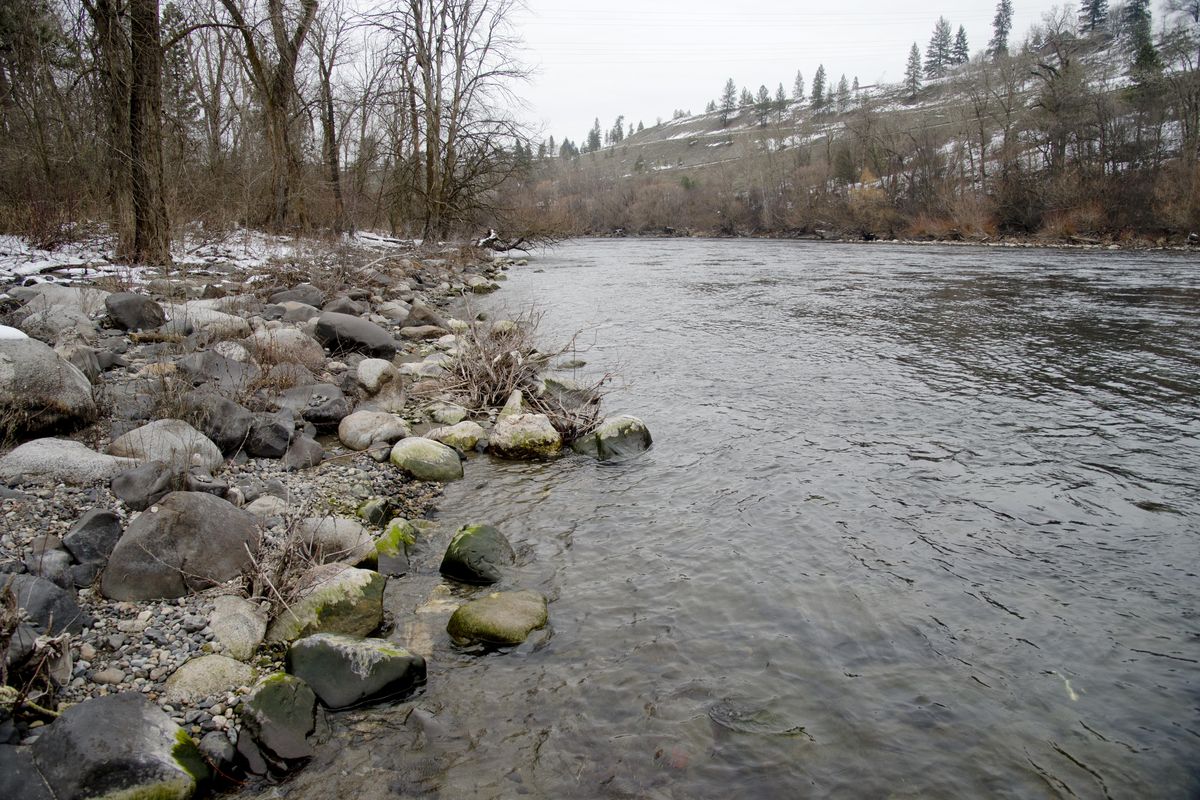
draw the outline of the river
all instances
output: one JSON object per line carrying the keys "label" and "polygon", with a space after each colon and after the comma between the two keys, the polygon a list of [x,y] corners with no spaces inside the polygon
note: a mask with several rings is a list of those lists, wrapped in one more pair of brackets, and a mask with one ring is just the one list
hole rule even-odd
{"label": "river", "polygon": [[[512,270],[503,292],[478,302],[494,315],[537,304],[547,343],[580,331],[589,370],[618,374],[605,408],[643,417],[656,437],[652,451],[617,466],[572,456],[550,464],[510,464],[474,456],[464,481],[448,487],[436,534],[414,557],[414,575],[393,581],[388,600],[397,638],[430,650],[428,687],[408,702],[329,717],[321,727],[322,753],[298,778],[267,793],[293,798],[730,798],[1195,797],[1200,791],[1200,262],[1192,255],[707,240],[569,242]],[[512,652],[478,656],[455,651],[443,631],[450,608],[435,571],[452,529],[469,521],[492,521],[515,543],[520,563],[499,588],[537,588],[550,598],[551,630]]]}

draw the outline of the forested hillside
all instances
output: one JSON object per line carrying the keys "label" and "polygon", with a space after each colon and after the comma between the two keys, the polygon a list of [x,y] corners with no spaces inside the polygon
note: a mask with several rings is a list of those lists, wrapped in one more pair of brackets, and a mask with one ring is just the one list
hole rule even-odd
{"label": "forested hillside", "polygon": [[582,143],[547,141],[533,153],[519,195],[528,227],[565,233],[625,231],[981,239],[1005,235],[1063,240],[1179,240],[1200,229],[1200,2],[1173,3],[1154,22],[1147,0],[1109,9],[1103,0],[1092,0],[1080,11],[1064,7],[1050,14],[1020,42],[1009,44],[1011,7],[1001,0],[989,44],[969,58],[965,32],[939,18],[925,52],[916,44],[896,61],[907,64],[903,84],[863,86],[816,71],[808,85],[799,73],[790,87],[739,91],[731,79],[702,115],[677,112],[670,121],[634,128],[621,119],[605,133],[598,122]]}

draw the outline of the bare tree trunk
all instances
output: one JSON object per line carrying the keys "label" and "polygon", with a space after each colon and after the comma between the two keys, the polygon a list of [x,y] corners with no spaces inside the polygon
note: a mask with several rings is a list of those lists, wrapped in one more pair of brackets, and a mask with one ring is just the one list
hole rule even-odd
{"label": "bare tree trunk", "polygon": [[103,63],[103,83],[106,96],[108,148],[108,191],[112,209],[113,224],[117,233],[116,257],[122,259],[132,257],[135,252],[135,217],[132,189],[129,145],[130,105],[129,44],[120,20],[119,0],[96,0],[95,4],[85,3],[86,8],[93,19]]}
{"label": "bare tree trunk", "polygon": [[132,197],[135,223],[135,234],[132,260],[138,263],[170,264],[170,234],[164,195],[161,116],[161,86],[162,64],[158,0],[130,0],[132,78],[129,105],[129,143]]}

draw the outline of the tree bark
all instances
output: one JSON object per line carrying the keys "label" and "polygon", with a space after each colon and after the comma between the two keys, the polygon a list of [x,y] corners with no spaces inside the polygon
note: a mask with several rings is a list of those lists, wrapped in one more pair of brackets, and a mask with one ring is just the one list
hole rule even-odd
{"label": "tree bark", "polygon": [[113,225],[117,233],[116,252],[117,259],[129,259],[135,252],[135,219],[131,180],[131,168],[129,148],[130,90],[129,43],[120,20],[119,0],[98,0],[93,4],[85,4],[96,28],[97,40],[101,54],[103,83],[106,98],[108,149],[108,191],[112,209]]}
{"label": "tree bark", "polygon": [[131,190],[135,223],[135,233],[132,260],[137,263],[170,264],[170,233],[164,194],[161,111],[162,102],[161,93],[162,58],[158,0],[130,0],[131,48],[132,77],[129,104],[129,145],[131,173]]}

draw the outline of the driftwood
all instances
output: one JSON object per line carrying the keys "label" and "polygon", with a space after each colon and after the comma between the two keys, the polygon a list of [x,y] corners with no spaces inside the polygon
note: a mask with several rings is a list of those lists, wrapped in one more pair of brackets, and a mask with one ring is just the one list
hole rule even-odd
{"label": "driftwood", "polygon": [[494,229],[489,229],[488,234],[484,237],[476,241],[476,246],[498,252],[507,252],[513,250],[529,251],[521,245],[526,244],[527,240],[524,236],[519,237],[515,240],[510,242],[503,240]]}

